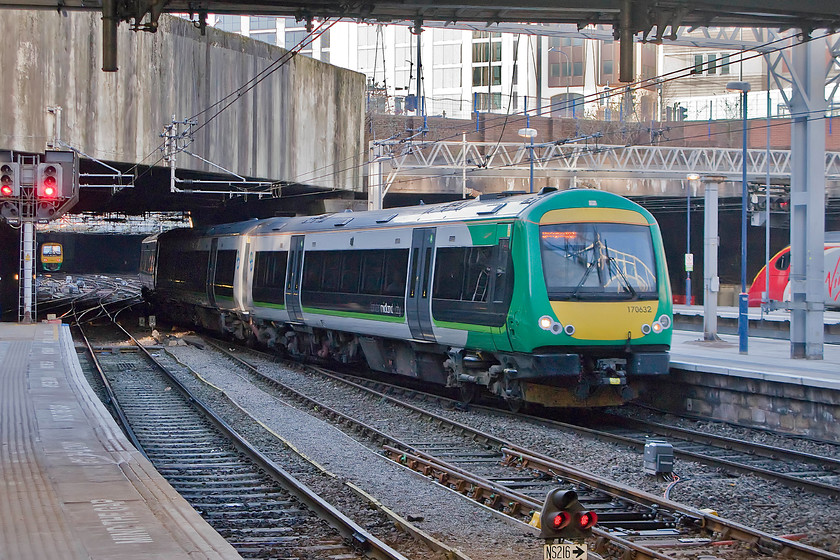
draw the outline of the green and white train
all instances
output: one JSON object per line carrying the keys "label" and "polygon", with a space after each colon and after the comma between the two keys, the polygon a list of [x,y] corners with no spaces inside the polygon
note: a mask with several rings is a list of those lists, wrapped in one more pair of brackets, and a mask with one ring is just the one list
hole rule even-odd
{"label": "green and white train", "polygon": [[467,402],[483,391],[499,396],[515,408],[527,401],[555,407],[589,407],[621,404],[634,396],[633,385],[647,378],[668,374],[672,319],[671,295],[660,229],[650,213],[626,198],[600,191],[579,189],[560,192],[546,190],[533,195],[482,195],[479,199],[376,211],[255,220],[197,230],[175,230],[144,239],[141,266],[145,293],[163,319],[192,324],[283,351],[292,356],[328,359],[343,363],[364,362],[373,370],[458,389]]}

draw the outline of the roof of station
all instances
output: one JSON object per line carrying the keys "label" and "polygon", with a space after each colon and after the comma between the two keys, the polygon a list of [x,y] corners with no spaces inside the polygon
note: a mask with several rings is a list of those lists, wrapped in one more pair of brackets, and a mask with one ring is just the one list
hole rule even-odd
{"label": "roof of station", "polygon": [[[759,27],[785,29],[794,28],[809,32],[816,29],[840,29],[840,15],[836,0],[707,0],[520,0],[516,2],[500,2],[495,0],[204,0],[127,0],[117,3],[120,20],[132,20],[139,29],[155,28],[158,14],[166,12],[294,16],[303,21],[313,18],[340,17],[369,22],[422,21],[499,23],[504,22],[557,23],[574,23],[580,27],[595,24],[621,25],[621,12],[626,9],[631,16],[624,22],[636,32],[652,33],[655,29],[658,37],[665,35],[665,29],[681,26],[698,27]],[[0,7],[102,10],[102,0],[0,0]],[[141,23],[148,14],[150,18]]]}

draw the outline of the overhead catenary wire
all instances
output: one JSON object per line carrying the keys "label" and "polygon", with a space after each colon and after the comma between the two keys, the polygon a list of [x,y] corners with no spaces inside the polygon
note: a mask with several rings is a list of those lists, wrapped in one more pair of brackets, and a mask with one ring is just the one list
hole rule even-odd
{"label": "overhead catenary wire", "polygon": [[[624,95],[628,88],[633,91],[653,85],[684,78],[690,76],[689,72],[696,66],[693,65],[679,69],[654,77],[636,81],[623,88],[618,88],[609,93],[608,97],[621,94]],[[790,48],[794,45],[783,45],[769,50],[763,49],[781,42],[788,42],[791,37],[783,37],[766,43],[758,47],[764,50],[749,57],[744,58],[743,60],[749,60],[756,57],[761,57]],[[445,127],[443,131],[449,130],[458,131],[453,133],[449,136],[445,136],[429,141],[424,144],[430,144],[455,138],[464,133],[463,127],[456,128],[454,127]],[[358,167],[362,167],[370,163],[366,161],[363,163],[336,171],[333,171],[326,175],[307,178],[308,182],[329,176],[337,172],[346,172]],[[497,120],[501,120],[501,123],[492,125],[485,124],[485,131],[500,126],[505,126],[511,120],[509,115],[499,116]],[[703,137],[707,137],[707,134],[690,137],[684,136],[678,139],[674,139],[658,140],[656,144],[660,145],[664,142],[673,142],[679,140],[688,140],[692,138]],[[801,112],[791,116],[790,118],[808,116],[812,112]],[[652,144],[653,142],[641,143],[627,144],[623,147],[639,146]],[[521,114],[512,119],[515,122],[520,122],[527,117]],[[407,179],[393,183],[396,184],[412,181],[416,179]],[[723,61],[716,61],[715,69],[723,65]],[[588,97],[600,97],[605,94],[599,92]],[[734,53],[735,56],[740,53],[751,52],[751,50],[744,50]],[[787,125],[787,121],[783,123],[777,123],[771,126]],[[353,155],[344,160],[354,159],[360,155]],[[439,177],[445,177],[449,174],[440,174]],[[467,172],[477,171],[474,169]],[[609,148],[613,150],[620,148]],[[360,157],[365,157],[362,153]],[[505,165],[504,167],[508,167],[511,165]],[[710,64],[709,68],[713,68]],[[553,104],[548,107],[553,107]]]}

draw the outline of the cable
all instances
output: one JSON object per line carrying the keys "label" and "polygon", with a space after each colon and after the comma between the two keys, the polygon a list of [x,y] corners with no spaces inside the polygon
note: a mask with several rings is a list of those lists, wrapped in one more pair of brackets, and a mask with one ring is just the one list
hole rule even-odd
{"label": "cable", "polygon": [[[269,76],[284,66],[302,50],[327,31],[340,20],[335,20],[322,30],[322,27],[330,20],[326,19],[320,23],[316,29],[309,33],[291,49],[287,51],[279,58],[232,92],[186,120],[193,120],[228,100],[234,98],[191,132],[196,133],[217,117],[245,94],[255,87]],[[150,153],[133,166],[128,169],[126,173],[133,173],[141,164],[164,146],[166,142],[161,142],[154,151]],[[159,157],[146,171],[137,175],[133,180],[136,181],[150,172],[152,168],[162,161],[166,156]]]}
{"label": "cable", "polygon": [[[687,77],[691,74],[684,74],[692,70],[696,67],[694,65],[684,68],[678,69],[662,75],[637,81],[630,84],[624,88],[611,91],[606,98],[621,94],[629,88],[632,91],[652,85]],[[450,130],[454,132],[449,136],[438,137],[434,142],[448,140],[464,133],[463,128],[448,127],[444,127],[443,131]],[[757,53],[749,57],[742,60],[742,62],[760,56],[765,56],[791,47],[791,45],[784,45],[767,52]],[[510,120],[511,114],[498,117],[502,120],[501,124],[496,124],[489,126],[485,120],[485,131],[496,126],[506,126]],[[783,41],[789,41],[791,37],[784,37],[766,43],[757,47],[760,48],[770,46]],[[734,52],[731,56],[736,56],[740,53],[752,52],[745,49],[743,50]],[[715,68],[723,66],[723,59],[719,59],[714,66]],[[600,97],[605,94],[598,92],[587,97]],[[522,121],[522,116],[518,116],[513,122]],[[360,167],[369,163],[367,161],[355,167]],[[549,111],[556,104],[550,104],[548,107]],[[316,180],[323,177],[314,177],[308,180]],[[348,171],[354,168],[348,168],[340,171]],[[358,157],[364,157],[363,153]]]}

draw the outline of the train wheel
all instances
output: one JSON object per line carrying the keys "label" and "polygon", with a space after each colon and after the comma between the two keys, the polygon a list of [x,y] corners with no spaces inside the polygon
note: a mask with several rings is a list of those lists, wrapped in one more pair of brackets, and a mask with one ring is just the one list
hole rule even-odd
{"label": "train wheel", "polygon": [[510,410],[515,413],[520,412],[523,408],[525,401],[523,397],[523,393],[518,381],[511,379],[506,379],[506,388],[504,398]]}
{"label": "train wheel", "polygon": [[477,399],[480,392],[480,389],[478,385],[473,383],[463,383],[459,388],[460,399],[462,403],[468,404],[472,403]]}

